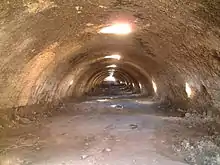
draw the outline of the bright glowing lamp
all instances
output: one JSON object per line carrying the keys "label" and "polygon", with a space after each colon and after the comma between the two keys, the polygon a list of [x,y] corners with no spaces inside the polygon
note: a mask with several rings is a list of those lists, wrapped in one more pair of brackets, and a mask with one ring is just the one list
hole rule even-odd
{"label": "bright glowing lamp", "polygon": [[117,54],[112,55],[103,57],[106,59],[115,59],[120,60],[121,58],[121,56]]}
{"label": "bright glowing lamp", "polygon": [[110,26],[102,28],[99,32],[105,34],[110,34],[125,35],[131,33],[132,31],[131,25],[126,23],[116,23],[118,24],[114,24]]}
{"label": "bright glowing lamp", "polygon": [[107,77],[103,80],[106,81],[110,81],[115,82],[116,80],[114,76],[111,75]]}
{"label": "bright glowing lamp", "polygon": [[111,65],[107,66],[107,68],[116,68],[118,66],[114,64]]}

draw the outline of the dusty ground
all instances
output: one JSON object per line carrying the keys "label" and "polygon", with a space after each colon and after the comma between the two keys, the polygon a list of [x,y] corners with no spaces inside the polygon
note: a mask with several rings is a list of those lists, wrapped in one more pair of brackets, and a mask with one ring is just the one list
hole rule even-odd
{"label": "dusty ground", "polygon": [[[195,117],[188,116],[185,118],[166,116],[159,109],[155,107],[152,101],[140,100],[132,101],[128,99],[123,100],[117,100],[106,102],[108,100],[88,101],[77,104],[74,113],[70,111],[70,107],[75,105],[70,103],[61,108],[63,112],[60,114],[40,121],[40,124],[34,123],[28,125],[24,125],[20,128],[13,129],[6,132],[0,143],[1,149],[0,155],[1,165],[90,165],[148,165],[152,164],[171,165],[191,164],[206,165],[220,165],[220,150],[218,146],[220,141],[213,141],[218,138],[219,132],[209,134],[205,127],[198,127],[197,122],[194,122]],[[207,121],[202,123],[205,124],[210,123]]]}

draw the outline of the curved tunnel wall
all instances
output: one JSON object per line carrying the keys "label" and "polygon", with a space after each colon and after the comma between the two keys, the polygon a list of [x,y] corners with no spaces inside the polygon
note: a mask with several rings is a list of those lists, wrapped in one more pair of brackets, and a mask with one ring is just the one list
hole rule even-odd
{"label": "curved tunnel wall", "polygon": [[[130,3],[120,4],[113,2],[105,2],[93,0],[85,3],[80,1],[47,1],[31,1],[33,0],[21,1],[17,0],[12,2],[2,2],[2,9],[0,21],[0,56],[1,62],[0,66],[1,70],[0,79],[0,103],[2,108],[45,102],[55,101],[63,98],[67,95],[75,97],[79,97],[82,93],[84,86],[81,80],[88,66],[85,59],[90,60],[103,56],[102,51],[110,52],[114,50],[124,55],[124,58],[133,65],[138,66],[148,80],[156,83],[158,89],[156,95],[159,101],[183,102],[192,106],[198,105],[202,106],[209,105],[219,108],[220,73],[219,56],[220,40],[219,17],[213,18],[212,14],[215,10],[200,14],[198,13],[203,11],[199,6],[200,2],[189,1],[184,1],[171,7],[168,2],[158,5],[159,1],[134,1]],[[104,26],[120,16],[135,25],[135,30],[133,34],[125,37],[100,36],[97,32],[102,26]],[[188,99],[185,90],[186,83],[189,85],[193,92],[192,96]],[[69,81],[73,80],[72,85],[72,92],[68,92]],[[204,14],[212,20],[208,22],[203,16]],[[153,6],[154,10],[148,10],[148,6]],[[80,13],[77,6],[81,6]],[[215,8],[220,7],[216,4]],[[200,3],[205,7],[205,4]]]}

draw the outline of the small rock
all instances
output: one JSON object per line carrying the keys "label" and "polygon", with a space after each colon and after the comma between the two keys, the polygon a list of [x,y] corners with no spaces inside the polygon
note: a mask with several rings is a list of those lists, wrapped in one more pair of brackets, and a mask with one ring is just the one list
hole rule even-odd
{"label": "small rock", "polygon": [[155,159],[152,161],[155,163],[159,162]]}
{"label": "small rock", "polygon": [[83,9],[83,7],[77,6],[74,8],[78,11],[79,11]]}
{"label": "small rock", "polygon": [[25,118],[19,117],[19,122],[22,124],[30,124],[32,122],[27,118]]}
{"label": "small rock", "polygon": [[179,108],[178,107],[177,111],[182,112],[184,112],[184,110],[183,110]]}
{"label": "small rock", "polygon": [[186,113],[185,116],[187,118],[189,118],[191,116],[190,113]]}
{"label": "small rock", "polygon": [[123,106],[118,104],[118,105],[115,106],[115,108],[121,110],[119,109],[123,109]]}
{"label": "small rock", "polygon": [[111,152],[112,150],[110,148],[106,148],[105,151],[107,152]]}
{"label": "small rock", "polygon": [[88,158],[90,156],[88,155],[81,155],[81,159],[83,160]]}
{"label": "small rock", "polygon": [[80,6],[76,6],[75,8],[77,11],[80,10]]}
{"label": "small rock", "polygon": [[62,133],[61,135],[66,136],[64,135],[68,135],[68,133]]}
{"label": "small rock", "polygon": [[86,26],[93,26],[95,24],[89,23],[87,23]]}
{"label": "small rock", "polygon": [[147,26],[145,27],[150,27],[150,23],[149,23],[145,25]]}
{"label": "small rock", "polygon": [[39,146],[38,148],[37,146],[36,150],[40,150]]}
{"label": "small rock", "polygon": [[131,129],[137,129],[138,127],[138,125],[136,124],[130,124]]}
{"label": "small rock", "polygon": [[105,8],[106,9],[108,7],[101,5],[98,6],[101,8]]}

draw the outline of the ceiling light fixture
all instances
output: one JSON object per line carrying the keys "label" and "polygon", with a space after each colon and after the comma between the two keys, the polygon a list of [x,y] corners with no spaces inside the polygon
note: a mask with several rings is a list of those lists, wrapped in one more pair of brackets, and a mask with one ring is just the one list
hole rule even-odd
{"label": "ceiling light fixture", "polygon": [[116,80],[114,76],[111,75],[107,77],[103,80],[106,81],[110,81],[115,82]]}
{"label": "ceiling light fixture", "polygon": [[99,31],[99,33],[108,34],[124,35],[126,35],[132,32],[132,29],[130,24],[126,23],[117,23],[110,26],[104,27]]}
{"label": "ceiling light fixture", "polygon": [[108,59],[115,59],[120,60],[121,59],[121,55],[115,54],[107,56],[106,56],[103,58]]}
{"label": "ceiling light fixture", "polygon": [[107,66],[107,68],[116,68],[118,66],[114,64],[111,65]]}

